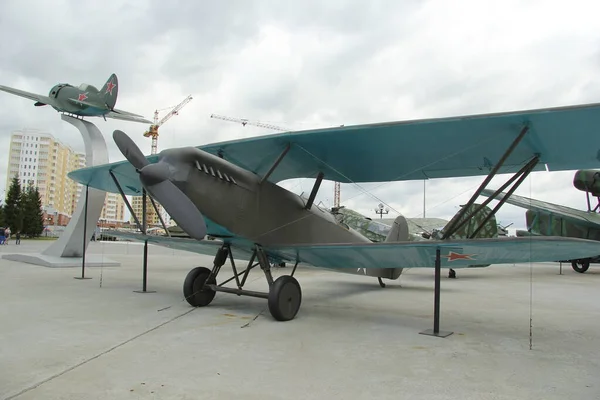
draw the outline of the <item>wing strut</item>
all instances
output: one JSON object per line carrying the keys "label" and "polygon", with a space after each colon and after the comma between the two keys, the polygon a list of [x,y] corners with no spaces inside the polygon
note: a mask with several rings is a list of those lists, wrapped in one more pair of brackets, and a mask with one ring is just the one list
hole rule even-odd
{"label": "wing strut", "polygon": [[282,152],[275,161],[274,163],[268,171],[262,178],[260,182],[260,184],[267,180],[277,167],[291,148],[291,144],[289,142]]}
{"label": "wing strut", "polygon": [[461,209],[457,215],[457,217],[444,233],[441,239],[446,239],[456,232],[460,226],[464,225],[469,218],[465,218],[459,225],[459,221],[463,218],[470,207],[480,195],[483,190],[495,176],[506,160],[517,146],[529,130],[529,126],[526,124],[521,130],[520,134],[515,139],[503,155],[478,188],[465,206]]}
{"label": "wing strut", "polygon": [[162,226],[166,233],[168,237],[171,237],[170,232],[169,232],[163,219],[161,213],[160,213],[154,200],[150,195],[149,198],[152,204],[154,210],[157,216],[158,216]]}
{"label": "wing strut", "polygon": [[473,239],[476,235],[497,212],[500,208],[524,180],[535,167],[539,161],[539,156],[535,156],[516,173],[487,199],[480,205],[476,208],[465,218],[457,225],[455,225],[454,232],[458,231],[459,229],[469,221],[471,217],[480,211],[490,203],[494,199],[506,188],[512,183],[517,180],[513,185],[506,196],[500,200],[498,205],[488,214],[469,237]]}
{"label": "wing strut", "polygon": [[319,172],[314,185],[311,191],[309,198],[305,207],[306,210],[309,210],[312,206],[316,197],[316,196],[321,184],[324,177],[324,173],[323,172]]}
{"label": "wing strut", "polygon": [[[539,156],[535,156],[516,174],[508,181],[503,186],[503,188],[507,187],[517,176],[521,175],[509,190],[506,196],[503,197],[494,208],[484,219],[477,228],[471,235],[470,238],[475,238],[476,234],[482,229],[492,216],[496,214],[497,212],[506,201],[522,183],[529,174],[535,167],[539,161]],[[500,194],[501,190],[498,190],[479,207],[482,208],[494,198]],[[467,221],[465,220],[461,225]]]}
{"label": "wing strut", "polygon": [[[142,217],[143,219],[141,224],[123,191],[122,188],[112,170],[110,170],[109,173],[115,184],[120,194],[132,216],[133,217],[137,227],[145,237],[146,233],[146,220],[147,216],[146,205],[146,198],[147,194],[144,188],[143,192]],[[154,293],[154,291],[147,291],[147,269],[148,247],[148,239],[144,240],[143,264],[143,268],[142,291],[135,290],[136,293]],[[167,230],[161,217],[161,221],[166,232],[170,235]],[[156,206],[151,197],[150,199],[156,211]]]}
{"label": "wing strut", "polygon": [[109,173],[115,184],[116,185],[119,192],[134,220],[138,229],[144,234],[141,223],[140,225],[139,219],[138,219],[122,189],[122,188],[114,174],[112,170],[109,170]]}

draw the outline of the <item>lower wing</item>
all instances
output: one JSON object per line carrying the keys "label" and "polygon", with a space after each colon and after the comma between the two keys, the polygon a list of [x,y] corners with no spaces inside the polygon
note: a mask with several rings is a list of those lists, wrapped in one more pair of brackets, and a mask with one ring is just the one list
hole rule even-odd
{"label": "lower wing", "polygon": [[449,268],[467,268],[476,264],[508,264],[528,262],[552,262],[590,257],[600,254],[600,244],[596,241],[572,238],[554,237],[533,237],[490,238],[437,241],[353,244],[268,247],[264,249],[291,261],[298,261],[310,264],[316,267],[337,268],[430,268],[435,266],[436,250],[440,250],[441,266]]}
{"label": "lower wing", "polygon": [[41,105],[53,105],[54,103],[52,99],[46,96],[40,95],[33,93],[1,85],[0,86],[0,90],[22,97],[35,101]]}
{"label": "lower wing", "polygon": [[[505,238],[407,242],[372,243],[325,245],[262,246],[271,260],[277,262],[300,262],[327,269],[390,268],[431,268],[435,267],[436,250],[440,249],[442,267],[451,268],[467,268],[475,264],[508,264],[528,262],[548,262],[586,258],[600,254],[599,242],[585,239],[540,236],[540,237],[516,237]],[[234,249],[234,258],[250,259],[255,243],[238,237],[199,241],[192,239],[146,235],[108,230],[105,234],[132,240],[144,241],[166,247],[214,256],[219,248],[226,242]]]}

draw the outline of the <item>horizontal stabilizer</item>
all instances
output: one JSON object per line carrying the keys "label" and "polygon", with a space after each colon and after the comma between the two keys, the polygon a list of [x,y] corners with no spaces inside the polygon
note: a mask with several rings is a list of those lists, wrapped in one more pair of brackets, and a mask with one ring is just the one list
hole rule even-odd
{"label": "horizontal stabilizer", "polygon": [[90,102],[81,101],[77,99],[69,98],[68,100],[73,103],[79,105],[96,108],[97,109],[104,109],[105,107],[100,106],[96,104],[88,103]]}
{"label": "horizontal stabilizer", "polygon": [[151,124],[152,122],[149,120],[143,117],[139,117],[134,114],[126,113],[121,112],[119,113],[112,111],[111,111],[104,115],[106,116],[104,117],[120,120],[135,122]]}
{"label": "horizontal stabilizer", "polygon": [[137,114],[122,110],[116,109],[111,110],[115,113],[123,115],[133,116],[138,117],[145,118],[141,115]]}

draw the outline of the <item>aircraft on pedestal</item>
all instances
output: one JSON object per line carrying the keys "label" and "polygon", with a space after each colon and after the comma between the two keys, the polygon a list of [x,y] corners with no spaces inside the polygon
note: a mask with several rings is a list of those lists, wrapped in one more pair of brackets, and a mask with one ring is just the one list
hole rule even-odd
{"label": "aircraft on pedestal", "polygon": [[[597,254],[597,242],[583,239],[554,237],[481,237],[499,207],[485,213],[491,198],[479,205],[474,202],[496,174],[515,173],[504,185],[516,188],[532,171],[569,170],[597,165],[600,137],[596,132],[600,123],[600,104],[538,110],[340,127],[278,134],[199,146],[163,150],[158,155],[145,156],[124,131],[114,131],[113,139],[127,160],[73,171],[68,175],[80,184],[108,192],[120,193],[137,221],[125,195],[148,195],[162,206],[191,239],[146,235],[140,222],[141,234],[107,233],[168,247],[215,255],[212,268],[196,267],[188,273],[183,286],[184,299],[192,306],[208,306],[218,292],[268,299],[269,310],[276,320],[286,321],[294,318],[300,307],[302,292],[294,274],[298,264],[387,279],[397,279],[405,268],[436,268],[436,293],[439,297],[439,267],[457,269],[477,265],[552,261],[587,257]],[[483,183],[437,238],[411,242],[405,217],[397,217],[383,242],[375,243],[361,233],[338,221],[330,211],[314,203],[323,178],[342,183],[375,182],[470,176],[486,175]],[[279,182],[295,178],[314,178],[315,182],[308,198],[303,198],[279,186]],[[265,293],[243,289],[249,273],[257,265],[263,270],[270,290]],[[296,264],[290,274],[273,279],[270,266],[284,262]],[[229,260],[234,276],[217,284],[220,268]],[[233,258],[249,260],[245,271],[238,271]],[[461,233],[470,222],[478,226]],[[387,143],[384,147],[374,147],[373,143]],[[236,287],[224,286],[233,280]]]}
{"label": "aircraft on pedestal", "polygon": [[58,84],[51,88],[48,96],[40,95],[9,87],[0,85],[0,90],[35,101],[35,106],[42,106],[49,105],[59,112],[78,117],[90,117],[94,116],[99,117],[116,119],[144,123],[152,123],[140,115],[113,108],[116,104],[118,92],[118,80],[116,75],[112,74],[100,90],[91,85],[83,83],[77,87],[64,83]]}

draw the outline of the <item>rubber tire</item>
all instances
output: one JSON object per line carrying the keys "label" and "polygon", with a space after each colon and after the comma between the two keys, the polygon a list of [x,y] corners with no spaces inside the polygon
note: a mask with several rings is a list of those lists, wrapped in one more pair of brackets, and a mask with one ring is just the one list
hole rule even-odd
{"label": "rubber tire", "polygon": [[[196,267],[189,272],[186,277],[183,286],[184,297],[189,304],[195,307],[201,307],[206,306],[212,302],[216,294],[214,290],[205,288],[204,290],[200,291],[199,290],[209,276],[211,272],[208,268],[202,267]],[[212,284],[216,284],[216,280],[214,277],[207,283]]]}
{"label": "rubber tire", "polygon": [[[571,263],[573,270],[580,273],[584,273],[588,270],[590,265],[590,261],[588,260],[576,260]],[[581,267],[578,266],[578,263],[581,263]]]}
{"label": "rubber tire", "polygon": [[285,276],[281,276],[274,281],[269,292],[268,301],[269,311],[274,318],[279,321],[288,321],[293,319],[297,314],[301,304],[302,294],[300,285],[294,277],[287,275]]}

